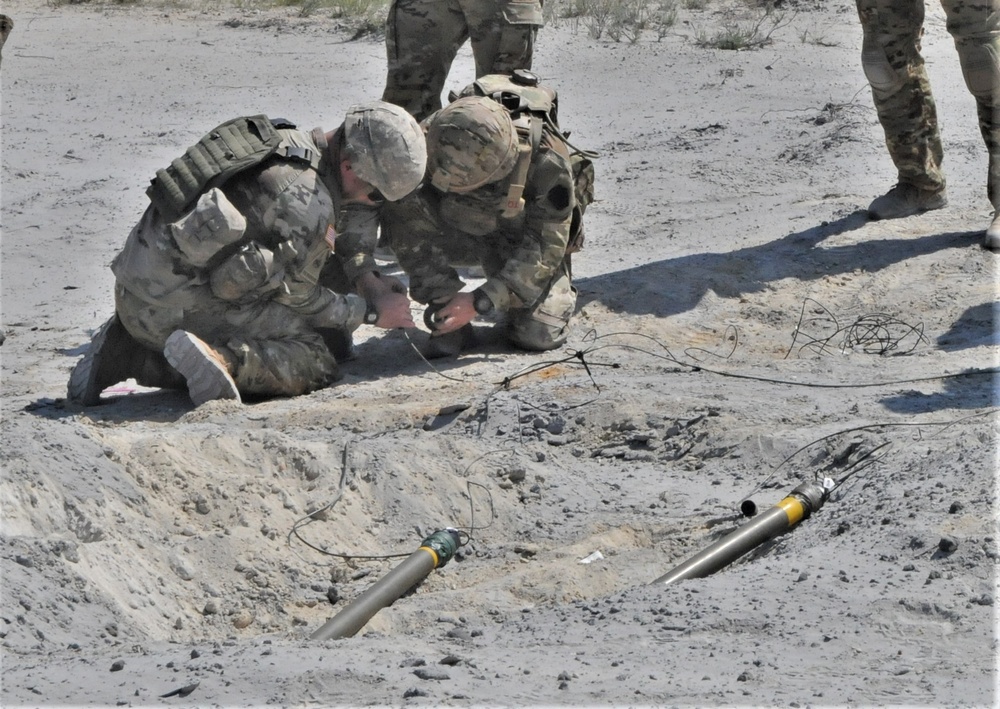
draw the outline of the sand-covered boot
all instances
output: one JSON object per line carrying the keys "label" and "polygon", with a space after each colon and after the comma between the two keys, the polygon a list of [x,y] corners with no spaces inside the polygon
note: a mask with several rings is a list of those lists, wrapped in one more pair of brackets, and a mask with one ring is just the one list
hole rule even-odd
{"label": "sand-covered boot", "polygon": [[108,387],[130,378],[129,366],[136,343],[115,314],[99,328],[94,335],[87,351],[71,372],[67,392],[69,402],[86,406],[93,406],[101,403],[101,393]]}
{"label": "sand-covered boot", "polygon": [[997,209],[994,213],[992,221],[985,233],[985,239],[984,244],[986,248],[997,250],[1000,249],[1000,209]]}
{"label": "sand-covered boot", "polygon": [[197,407],[210,400],[224,399],[234,399],[241,403],[241,397],[225,357],[202,340],[189,332],[182,330],[176,330],[168,337],[164,350],[164,355],[169,363],[185,377],[190,397]]}
{"label": "sand-covered boot", "polygon": [[476,342],[474,330],[472,324],[467,324],[457,330],[443,335],[431,335],[421,351],[425,358],[432,359],[457,357],[462,351],[472,348]]}
{"label": "sand-covered boot", "polygon": [[942,208],[947,205],[946,189],[942,189],[930,191],[921,189],[909,183],[899,183],[885,194],[875,199],[868,208],[868,216],[874,220],[883,220],[903,218],[923,212]]}

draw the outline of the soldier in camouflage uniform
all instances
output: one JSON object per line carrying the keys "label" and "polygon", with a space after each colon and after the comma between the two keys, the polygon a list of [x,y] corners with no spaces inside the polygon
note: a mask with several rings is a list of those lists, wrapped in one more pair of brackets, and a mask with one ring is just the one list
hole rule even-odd
{"label": "soldier in camouflage uniform", "polygon": [[[471,321],[478,315],[506,314],[506,332],[512,342],[523,349],[542,351],[562,345],[577,299],[570,279],[571,224],[575,201],[573,175],[566,144],[546,125],[535,149],[515,128],[510,112],[495,100],[481,96],[463,96],[423,121],[427,137],[428,173],[421,190],[383,210],[383,227],[397,259],[410,278],[410,296],[416,301],[428,304],[423,320],[433,332],[425,352],[427,356],[452,356],[471,344]],[[454,266],[481,266],[488,280],[472,292],[462,291],[464,284]]]}
{"label": "soldier in camouflage uniform", "polygon": [[[69,400],[86,405],[97,404],[104,388],[131,377],[144,386],[186,388],[196,405],[212,399],[302,394],[327,385],[339,377],[337,363],[322,336],[324,329],[349,334],[363,322],[386,328],[413,326],[403,284],[359,268],[352,272],[361,295],[336,293],[319,284],[320,273],[332,250],[341,252],[345,263],[352,260],[351,240],[374,243],[378,204],[409,194],[423,178],[426,162],[425,140],[417,122],[399,107],[378,101],[350,108],[344,123],[334,131],[298,131],[256,116],[281,143],[276,153],[200,193],[194,206],[175,218],[161,202],[150,204],[111,266],[115,276],[115,314],[96,334],[87,353],[70,374]],[[217,139],[230,121],[201,140]]]}
{"label": "soldier in camouflage uniform", "polygon": [[392,0],[385,29],[388,70],[383,99],[404,108],[420,120],[441,108],[441,95],[448,74],[459,49],[466,40],[471,40],[477,77],[493,73],[508,73],[516,69],[531,69],[535,37],[542,22],[542,0]]}
{"label": "soldier in camouflage uniform", "polygon": [[[935,107],[920,49],[925,8],[923,0],[855,0],[864,32],[862,60],[890,154],[898,170],[898,184],[886,194],[874,200],[868,209],[874,219],[893,219],[943,207],[947,204],[946,183],[941,167],[943,154]],[[955,42],[967,87],[976,99],[981,132],[989,153],[987,192],[994,209],[993,221],[986,233],[986,246],[1000,248],[1000,116],[997,112],[1000,107],[1000,0],[941,0],[947,19],[947,27]]]}

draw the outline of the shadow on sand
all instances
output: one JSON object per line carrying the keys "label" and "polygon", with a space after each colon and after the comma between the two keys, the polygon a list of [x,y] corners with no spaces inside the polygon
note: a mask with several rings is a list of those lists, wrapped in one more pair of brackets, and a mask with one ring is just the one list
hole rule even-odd
{"label": "shadow on sand", "polygon": [[815,248],[828,237],[858,229],[869,222],[865,211],[860,210],[838,220],[793,233],[770,243],[723,253],[700,253],[659,261],[612,273],[574,279],[580,294],[579,307],[596,301],[616,312],[666,317],[694,309],[708,290],[721,297],[731,298],[762,291],[768,283],[787,278],[795,278],[805,281],[856,270],[877,271],[907,259],[947,249],[968,248],[982,239],[981,232],[954,232],[913,238],[873,240],[851,245],[821,249]]}

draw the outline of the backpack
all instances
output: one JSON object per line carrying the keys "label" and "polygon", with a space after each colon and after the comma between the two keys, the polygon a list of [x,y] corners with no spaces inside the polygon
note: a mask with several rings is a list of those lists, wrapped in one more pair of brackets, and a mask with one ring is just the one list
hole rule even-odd
{"label": "backpack", "polygon": [[152,203],[167,223],[174,222],[186,212],[200,195],[213,187],[218,187],[234,175],[258,164],[275,155],[288,159],[307,162],[314,167],[318,165],[319,156],[310,150],[285,143],[278,129],[295,128],[295,125],[283,119],[270,119],[263,114],[236,118],[221,124],[204,136],[165,169],[158,170],[146,192]]}
{"label": "backpack", "polygon": [[[569,133],[562,131],[558,124],[558,96],[556,90],[540,84],[537,75],[525,70],[516,70],[509,75],[493,74],[482,76],[457,95],[452,95],[452,99],[467,96],[482,96],[494,99],[509,111],[520,140],[530,143],[531,151],[536,150],[541,140],[544,128],[564,143],[568,150],[574,185],[575,206],[573,211],[567,253],[573,253],[582,249],[584,242],[583,216],[588,205],[594,201],[595,168],[592,161],[599,156],[596,152],[577,148],[568,141]],[[517,201],[521,194],[508,195],[507,213],[518,210]],[[528,161],[523,161],[515,169],[526,173]],[[523,173],[520,180],[513,180],[523,188]]]}

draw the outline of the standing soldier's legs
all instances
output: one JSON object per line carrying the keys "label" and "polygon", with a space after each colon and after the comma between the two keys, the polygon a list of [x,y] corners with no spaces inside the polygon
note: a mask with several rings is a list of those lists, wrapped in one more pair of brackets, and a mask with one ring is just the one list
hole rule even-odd
{"label": "standing soldier's legs", "polygon": [[988,151],[989,159],[987,186],[988,195],[994,209],[993,223],[987,231],[987,245],[993,248],[1000,247],[1000,0],[941,0],[947,16],[947,27],[955,42],[967,86],[976,100],[981,132]]}
{"label": "standing soldier's legs", "polygon": [[468,23],[476,67],[476,77],[493,73],[507,74],[516,69],[531,69],[536,33],[543,23],[542,0],[460,0]]}
{"label": "standing soldier's legs", "polygon": [[575,310],[577,295],[576,289],[572,287],[567,260],[562,266],[550,285],[546,295],[542,302],[533,309],[511,309],[507,316],[507,333],[512,342],[523,349],[539,351],[550,350],[560,346],[565,342],[569,323]]}
{"label": "standing soldier's legs", "polygon": [[872,89],[873,100],[886,137],[887,148],[898,171],[898,185],[887,194],[875,200],[868,209],[873,218],[898,218],[946,205],[945,180],[941,168],[943,154],[934,101],[920,49],[924,11],[923,0],[855,0],[863,30],[862,64]]}
{"label": "standing soldier's legs", "polygon": [[387,78],[382,100],[401,106],[419,120],[441,108],[441,94],[453,61],[459,49],[469,36],[465,18],[456,0],[394,0],[389,10],[386,26]]}

